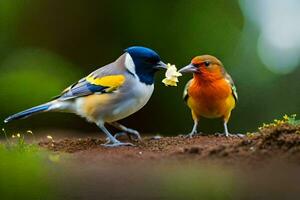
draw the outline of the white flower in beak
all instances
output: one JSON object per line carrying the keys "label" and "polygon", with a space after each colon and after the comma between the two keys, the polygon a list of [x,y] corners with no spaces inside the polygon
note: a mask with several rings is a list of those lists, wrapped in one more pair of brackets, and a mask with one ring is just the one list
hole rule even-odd
{"label": "white flower in beak", "polygon": [[179,83],[178,77],[183,75],[181,73],[177,72],[177,69],[175,65],[171,65],[169,62],[167,65],[167,70],[165,74],[165,76],[166,78],[161,81],[167,86],[177,86],[178,81]]}

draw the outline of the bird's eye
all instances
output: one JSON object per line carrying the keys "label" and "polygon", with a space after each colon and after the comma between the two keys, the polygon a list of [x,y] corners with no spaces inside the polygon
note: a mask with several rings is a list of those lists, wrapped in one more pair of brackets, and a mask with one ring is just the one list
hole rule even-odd
{"label": "bird's eye", "polygon": [[204,64],[207,68],[211,63],[209,61],[205,61]]}
{"label": "bird's eye", "polygon": [[152,58],[146,58],[145,61],[150,64],[155,64],[156,62],[156,60]]}

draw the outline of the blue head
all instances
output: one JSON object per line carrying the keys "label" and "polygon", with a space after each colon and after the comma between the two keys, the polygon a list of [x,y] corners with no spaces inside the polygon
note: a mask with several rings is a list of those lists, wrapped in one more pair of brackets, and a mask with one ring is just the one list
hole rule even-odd
{"label": "blue head", "polygon": [[131,57],[133,61],[136,75],[139,77],[140,81],[146,84],[150,85],[154,83],[154,75],[159,69],[160,68],[166,69],[166,65],[162,62],[158,54],[154,51],[148,48],[139,46],[133,46],[126,49],[125,50]]}

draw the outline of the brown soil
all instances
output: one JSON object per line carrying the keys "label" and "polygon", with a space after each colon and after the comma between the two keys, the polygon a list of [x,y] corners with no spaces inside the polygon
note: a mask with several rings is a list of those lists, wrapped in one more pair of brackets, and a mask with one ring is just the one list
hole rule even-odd
{"label": "brown soil", "polygon": [[[194,138],[172,137],[153,138],[149,136],[144,137],[142,142],[134,142],[135,147],[106,148],[100,145],[105,142],[104,138],[88,137],[65,139],[46,140],[39,143],[41,147],[51,150],[54,155],[58,154],[58,161],[52,161],[59,165],[49,164],[58,168],[51,177],[57,186],[58,195],[62,199],[240,199],[250,200],[255,199],[299,199],[300,190],[299,186],[300,182],[299,166],[300,162],[300,126],[293,126],[286,124],[262,130],[252,136],[247,136],[243,138],[237,138],[209,135],[195,136]],[[126,141],[126,137],[121,139]]]}
{"label": "brown soil", "polygon": [[165,137],[157,138],[148,136],[143,138],[143,141],[133,142],[136,146],[134,147],[127,147],[109,148],[101,146],[105,142],[104,138],[84,138],[62,139],[55,141],[43,141],[39,143],[40,146],[56,152],[79,153],[85,155],[90,154],[99,156],[103,159],[113,160],[160,159],[164,158],[177,159],[184,159],[188,158],[197,159],[207,159],[232,161],[233,160],[258,160],[277,157],[286,158],[300,161],[300,126],[295,126],[285,124],[275,127],[265,128],[252,136],[246,136],[242,138],[236,137],[231,137],[227,138],[223,136],[207,135],[199,135],[192,138],[186,138],[178,136],[174,137]]}

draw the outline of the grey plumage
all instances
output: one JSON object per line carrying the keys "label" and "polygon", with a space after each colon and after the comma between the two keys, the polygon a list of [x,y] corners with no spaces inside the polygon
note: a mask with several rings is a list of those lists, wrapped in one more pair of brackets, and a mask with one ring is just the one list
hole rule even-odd
{"label": "grey plumage", "polygon": [[[55,98],[61,101],[73,99],[79,97],[86,96],[95,93],[96,88],[97,90],[98,88],[97,93],[100,94],[105,92],[106,87],[96,86],[94,86],[95,90],[92,90],[91,87],[87,87],[91,84],[87,82],[86,77],[80,79],[77,83],[73,84],[64,90],[61,95],[60,95]],[[123,74],[128,75],[128,71],[127,73],[126,68],[124,65],[125,61],[125,54],[121,56],[114,62],[104,66],[96,70],[89,75],[95,78],[99,78],[110,75],[114,75]]]}

